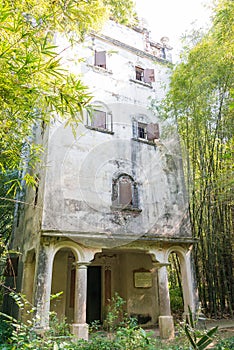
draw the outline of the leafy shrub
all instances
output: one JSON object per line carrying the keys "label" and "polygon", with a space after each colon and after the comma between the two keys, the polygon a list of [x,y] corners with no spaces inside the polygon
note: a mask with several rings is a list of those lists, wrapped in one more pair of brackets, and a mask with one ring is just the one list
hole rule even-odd
{"label": "leafy shrub", "polygon": [[5,317],[1,316],[0,317],[0,344],[4,344],[11,335],[13,330],[13,329],[12,325],[8,322],[6,321]]}
{"label": "leafy shrub", "polygon": [[234,349],[234,335],[233,337],[221,340],[218,344],[217,343],[213,349],[216,350],[227,350]]}
{"label": "leafy shrub", "polygon": [[123,323],[126,316],[123,309],[125,302],[122,297],[119,296],[118,293],[114,293],[116,294],[111,298],[107,307],[107,312],[106,317],[103,323],[104,329],[105,329],[109,332],[113,332],[119,325]]}
{"label": "leafy shrub", "polygon": [[183,298],[182,298],[180,289],[177,285],[177,287],[170,288],[170,302],[172,313],[174,313],[179,314],[183,312],[184,308],[183,302]]}
{"label": "leafy shrub", "polygon": [[181,324],[182,327],[189,342],[193,349],[198,350],[203,350],[207,348],[212,342],[214,336],[218,329],[218,326],[215,327],[209,330],[202,330],[202,331],[196,328],[196,325],[197,321],[194,317],[190,308],[189,306],[189,314],[188,318],[184,324]]}

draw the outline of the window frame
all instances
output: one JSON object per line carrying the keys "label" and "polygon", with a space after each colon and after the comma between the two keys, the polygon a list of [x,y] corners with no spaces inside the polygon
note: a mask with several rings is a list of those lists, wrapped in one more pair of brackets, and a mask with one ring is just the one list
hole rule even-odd
{"label": "window frame", "polygon": [[137,138],[139,139],[148,140],[147,137],[147,123],[139,122],[137,124]]}
{"label": "window frame", "polygon": [[160,135],[159,124],[157,123],[147,123],[144,119],[138,120],[133,119],[133,125],[132,123],[133,131],[133,140],[145,143],[152,145],[155,145],[156,141],[160,141]]}
{"label": "window frame", "polygon": [[[88,111],[87,115],[87,119],[86,128],[97,131],[105,133],[114,134],[113,129],[113,118],[112,113],[106,110],[102,106],[98,107],[94,107],[92,110]],[[96,112],[105,114],[105,125],[104,127],[100,126],[96,126],[93,124],[93,120],[95,113]]]}
{"label": "window frame", "polygon": [[135,66],[135,79],[138,81],[144,82],[144,70],[143,68],[139,66]]}
{"label": "window frame", "polygon": [[155,70],[150,68],[145,68],[145,69],[139,66],[135,66],[135,81],[138,82],[151,86],[152,82],[155,82]]}
{"label": "window frame", "polygon": [[[94,112],[92,116],[91,123],[91,127],[101,129],[107,130],[107,114],[106,112],[101,110],[102,109],[94,109],[93,112]],[[98,121],[99,117],[101,119],[102,116],[104,118],[104,122],[103,125],[105,126],[101,126],[101,121],[102,120]]]}

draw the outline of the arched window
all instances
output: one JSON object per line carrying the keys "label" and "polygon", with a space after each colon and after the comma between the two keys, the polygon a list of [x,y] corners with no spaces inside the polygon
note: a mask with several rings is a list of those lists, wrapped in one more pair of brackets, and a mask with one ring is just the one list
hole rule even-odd
{"label": "arched window", "polygon": [[138,196],[137,185],[136,183],[130,175],[126,174],[121,174],[118,178],[113,180],[112,187],[112,203],[113,207],[116,207],[122,209],[129,209],[138,208]]}

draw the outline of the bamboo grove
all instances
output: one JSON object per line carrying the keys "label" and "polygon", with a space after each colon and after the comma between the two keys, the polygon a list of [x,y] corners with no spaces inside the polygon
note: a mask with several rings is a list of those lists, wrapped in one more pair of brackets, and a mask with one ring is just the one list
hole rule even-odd
{"label": "bamboo grove", "polygon": [[193,48],[186,50],[183,60],[174,70],[169,91],[165,105],[167,115],[173,116],[177,121],[184,161],[184,168],[189,196],[189,206],[193,236],[197,241],[194,246],[194,259],[199,295],[203,310],[208,316],[219,317],[226,315],[233,315],[234,284],[233,277],[233,220],[234,216],[233,199],[233,116],[234,112],[233,103],[233,76],[234,30],[233,26],[234,10],[234,3],[229,0],[221,0],[215,9],[212,26],[208,33],[198,40]]}

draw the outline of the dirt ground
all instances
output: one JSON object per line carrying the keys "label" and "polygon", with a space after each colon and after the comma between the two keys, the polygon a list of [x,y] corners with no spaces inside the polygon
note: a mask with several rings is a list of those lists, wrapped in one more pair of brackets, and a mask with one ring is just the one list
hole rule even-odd
{"label": "dirt ground", "polygon": [[207,320],[205,323],[206,328],[209,329],[218,326],[218,331],[215,338],[213,343],[211,344],[210,344],[209,348],[213,348],[211,347],[218,341],[216,340],[221,340],[227,338],[234,337],[234,319],[222,319],[218,320]]}
{"label": "dirt ground", "polygon": [[[217,320],[211,319],[207,319],[203,322],[202,322],[198,328],[203,329],[209,329],[218,326],[218,330],[215,338],[216,340],[220,340],[234,336],[234,318],[232,319],[221,319]],[[148,329],[148,330],[151,334],[153,331],[155,337],[159,337],[159,329],[157,328],[155,329]],[[214,345],[212,342],[211,346]],[[175,333],[177,334],[177,330]]]}

